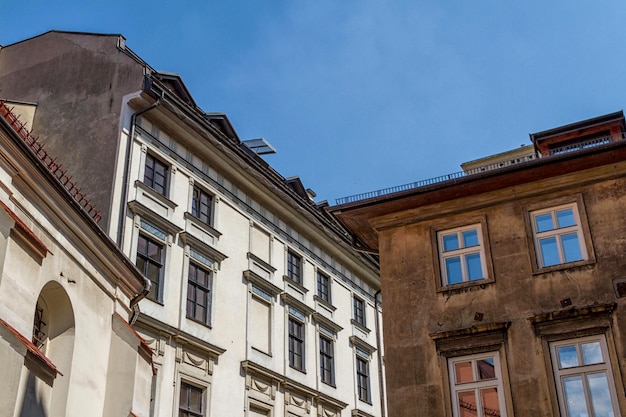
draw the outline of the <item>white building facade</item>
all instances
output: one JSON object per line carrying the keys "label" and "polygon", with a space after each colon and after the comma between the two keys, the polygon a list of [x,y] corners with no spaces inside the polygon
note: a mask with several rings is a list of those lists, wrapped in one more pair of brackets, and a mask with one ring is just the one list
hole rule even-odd
{"label": "white building facade", "polygon": [[86,213],[89,201],[69,192],[75,185],[56,164],[53,157],[40,146],[11,110],[15,107],[0,100],[0,387],[0,415],[9,417],[94,416],[135,416],[148,415],[150,407],[149,389],[153,372],[150,349],[129,324],[133,316],[133,308],[148,287],[145,280],[133,265],[96,224],[97,212]]}
{"label": "white building facade", "polygon": [[[150,416],[271,416],[360,417],[385,416],[378,272],[377,260],[353,250],[352,238],[324,209],[325,203],[315,204],[298,178],[283,178],[240,140],[225,114],[207,113],[198,108],[179,76],[156,71],[126,47],[122,36],[59,32],[50,32],[0,49],[0,88],[9,99],[39,103],[33,126],[47,147],[63,155],[67,170],[77,178],[102,211],[101,227],[153,284],[133,325],[152,349],[156,373],[151,382]],[[54,120],[72,121],[67,126]]]}
{"label": "white building facade", "polygon": [[[136,97],[130,101],[129,114],[150,107],[127,131],[132,132],[127,211],[124,227],[124,250],[153,282],[153,290],[142,303],[137,328],[155,352],[154,361],[158,371],[154,380],[153,415],[218,416],[381,416],[380,348],[378,341],[381,310],[375,299],[378,284],[376,271],[346,245],[332,240],[328,234],[335,233],[337,240],[343,238],[323,216],[315,204],[288,188],[272,190],[275,174],[269,167],[245,167],[246,162],[258,164],[258,157],[245,160],[241,155],[220,153],[219,141],[210,142],[201,136],[191,134],[169,120],[168,131],[163,126],[163,103],[151,109],[151,103],[140,103],[146,97]],[[311,218],[321,223],[312,225]]]}

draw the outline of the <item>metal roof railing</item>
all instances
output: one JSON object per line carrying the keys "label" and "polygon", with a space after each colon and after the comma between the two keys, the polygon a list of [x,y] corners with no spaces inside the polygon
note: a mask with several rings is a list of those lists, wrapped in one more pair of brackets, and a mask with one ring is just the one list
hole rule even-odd
{"label": "metal roof railing", "polygon": [[[378,190],[336,199],[336,205],[342,205],[401,192],[415,189],[452,180],[458,179],[490,171],[504,168],[513,165],[525,163],[542,157],[533,156],[517,160],[505,161],[483,166],[465,171],[457,172],[428,179]],[[549,155],[543,157],[543,159],[562,155],[568,153],[582,151],[590,148],[607,144],[615,140],[610,134],[606,136],[598,137],[552,149],[549,151]],[[622,133],[621,140],[626,139],[626,133]]]}

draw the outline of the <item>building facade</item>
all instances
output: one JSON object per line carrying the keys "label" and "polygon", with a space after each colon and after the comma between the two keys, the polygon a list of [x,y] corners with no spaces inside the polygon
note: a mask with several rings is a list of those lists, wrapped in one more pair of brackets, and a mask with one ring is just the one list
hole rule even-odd
{"label": "building facade", "polygon": [[101,226],[152,283],[134,326],[154,352],[151,416],[383,416],[385,411],[384,400],[378,271],[375,259],[353,251],[348,233],[324,211],[325,203],[316,204],[298,178],[283,178],[239,138],[225,114],[202,112],[178,75],[156,71],[126,47],[122,36],[52,32],[0,49],[0,92],[11,100],[38,103],[31,126],[47,149],[64,154],[63,165],[77,179],[102,213]]}
{"label": "building facade", "polygon": [[530,135],[535,154],[528,159],[517,150],[475,162],[463,173],[390,193],[380,192],[376,198],[349,197],[330,209],[352,231],[359,246],[380,253],[382,291],[385,302],[384,318],[389,416],[518,416],[555,416],[568,417],[625,415],[626,345],[626,324],[622,310],[626,307],[625,242],[626,221],[622,213],[626,203],[626,149],[624,115],[619,112]]}
{"label": "building facade", "polygon": [[[17,417],[76,416],[126,416],[147,415],[150,408],[150,388],[153,371],[150,349],[129,323],[133,318],[136,304],[146,295],[149,284],[129,260],[101,230],[95,222],[99,214],[91,208],[90,202],[77,191],[76,185],[55,162],[53,156],[41,147],[12,111],[14,107],[0,100],[0,379],[0,415]],[[26,105],[17,105],[27,115]]]}

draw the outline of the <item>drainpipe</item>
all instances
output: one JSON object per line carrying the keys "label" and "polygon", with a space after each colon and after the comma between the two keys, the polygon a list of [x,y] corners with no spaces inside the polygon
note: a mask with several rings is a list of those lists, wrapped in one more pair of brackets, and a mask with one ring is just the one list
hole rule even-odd
{"label": "drainpipe", "polygon": [[382,290],[378,290],[374,295],[375,301],[375,318],[376,336],[378,364],[378,372],[379,386],[381,409],[381,417],[385,417],[385,396],[383,375],[381,346],[380,335],[379,313],[378,304],[378,297]]}
{"label": "drainpipe", "polygon": [[144,287],[142,292],[136,295],[131,299],[130,304],[130,308],[132,309],[132,313],[129,322],[130,325],[134,325],[139,315],[140,311],[138,303],[147,296],[150,290],[152,284],[150,280],[144,276]]}
{"label": "drainpipe", "polygon": [[127,203],[129,171],[132,145],[136,128],[136,119],[141,115],[159,106],[160,104],[160,99],[157,99],[157,101],[151,105],[135,113],[131,116],[129,136],[126,151],[126,159],[124,164],[123,181],[118,226],[117,244],[120,249],[123,249],[122,244],[125,228],[126,206]]}

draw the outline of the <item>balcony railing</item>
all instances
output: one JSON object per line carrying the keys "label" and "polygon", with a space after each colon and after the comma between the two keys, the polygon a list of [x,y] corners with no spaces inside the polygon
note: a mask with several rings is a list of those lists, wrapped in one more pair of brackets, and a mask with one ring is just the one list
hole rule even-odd
{"label": "balcony railing", "polygon": [[[340,205],[357,202],[363,200],[374,198],[419,188],[435,184],[466,177],[490,171],[504,168],[508,166],[515,165],[537,159],[534,155],[518,160],[505,161],[483,166],[465,171],[458,172],[397,186],[336,199],[336,205]],[[607,144],[613,140],[611,135],[599,137],[557,148],[551,149],[549,155],[539,158],[546,158],[584,150],[594,147]],[[622,133],[621,140],[626,139],[626,133]]]}

